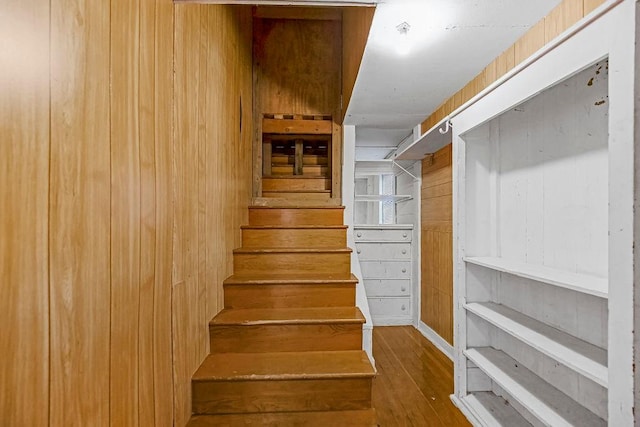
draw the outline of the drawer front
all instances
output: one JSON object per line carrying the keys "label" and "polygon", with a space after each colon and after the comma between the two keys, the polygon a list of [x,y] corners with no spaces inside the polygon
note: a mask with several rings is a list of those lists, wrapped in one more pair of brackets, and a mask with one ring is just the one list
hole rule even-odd
{"label": "drawer front", "polygon": [[364,241],[375,241],[384,242],[388,241],[405,242],[410,242],[412,238],[412,230],[407,229],[403,230],[399,230],[391,229],[393,230],[375,229],[355,229],[354,232],[355,242]]}
{"label": "drawer front", "polygon": [[358,254],[358,258],[362,260],[393,260],[395,259],[404,260],[402,259],[411,260],[411,243],[356,243],[356,250]]}
{"label": "drawer front", "polygon": [[361,261],[360,263],[362,274],[364,279],[385,279],[389,278],[394,279],[407,279],[411,278],[411,261]]}
{"label": "drawer front", "polygon": [[411,298],[368,298],[369,307],[372,316],[411,316]]}
{"label": "drawer front", "polygon": [[381,296],[411,296],[411,281],[408,279],[365,279],[364,283],[366,291],[368,297]]}

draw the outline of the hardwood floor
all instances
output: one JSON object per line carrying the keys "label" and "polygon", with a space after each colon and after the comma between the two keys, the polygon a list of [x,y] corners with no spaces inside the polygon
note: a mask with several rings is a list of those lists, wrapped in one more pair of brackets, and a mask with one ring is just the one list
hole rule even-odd
{"label": "hardwood floor", "polygon": [[449,396],[453,391],[453,363],[415,329],[409,325],[399,327],[374,327],[373,338],[373,351],[378,373],[373,385],[373,405],[376,410],[379,425],[383,427],[408,426],[424,427],[431,426],[471,426],[466,419],[450,400]]}

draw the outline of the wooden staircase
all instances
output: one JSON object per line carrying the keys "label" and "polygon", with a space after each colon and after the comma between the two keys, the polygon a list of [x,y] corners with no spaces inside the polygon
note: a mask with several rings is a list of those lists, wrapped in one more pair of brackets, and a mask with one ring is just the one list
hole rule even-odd
{"label": "wooden staircase", "polygon": [[[346,247],[346,228],[343,224],[343,207],[329,206],[284,206],[253,206],[249,208],[249,224],[242,228],[242,247],[234,251],[234,274],[224,282],[225,309],[210,321],[211,353],[192,377],[193,416],[188,426],[375,426],[375,413],[371,406],[371,386],[375,372],[362,346],[362,327],[365,319],[355,304],[355,287],[357,280],[351,273],[350,262],[351,250]],[[289,194],[291,202],[297,198]]]}

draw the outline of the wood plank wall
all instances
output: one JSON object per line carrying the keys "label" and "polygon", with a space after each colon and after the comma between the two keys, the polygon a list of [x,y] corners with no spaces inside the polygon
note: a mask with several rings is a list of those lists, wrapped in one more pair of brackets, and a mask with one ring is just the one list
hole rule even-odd
{"label": "wood plank wall", "polygon": [[545,17],[532,27],[517,41],[496,58],[465,86],[444,102],[423,122],[421,127],[423,133],[430,129],[452,112],[531,55],[541,48],[547,43],[601,5],[606,0],[564,0]]}
{"label": "wood plank wall", "polygon": [[[332,115],[334,123],[332,141],[334,152],[341,153],[341,121],[340,94],[342,86],[342,25],[340,19],[297,19],[263,18],[255,17],[254,22],[254,91],[256,98],[254,112],[255,135],[254,140],[254,195],[258,198],[261,194],[262,164],[262,119],[264,114]],[[332,197],[340,198],[341,184],[341,158],[332,159]],[[310,18],[316,18],[312,8],[303,8],[298,13],[309,14]]]}
{"label": "wood plank wall", "polygon": [[250,156],[252,128],[251,8],[207,5],[174,5],[171,0],[149,0],[97,2],[86,0],[11,0],[0,4],[0,37],[7,42],[0,51],[0,163],[0,204],[0,270],[5,284],[0,287],[0,316],[4,332],[0,337],[4,350],[0,356],[0,385],[6,396],[0,400],[0,419],[8,425],[184,425],[190,413],[190,377],[208,351],[206,322],[222,308],[222,279],[232,272],[231,250],[240,245],[239,225],[245,223],[251,192]]}
{"label": "wood plank wall", "polygon": [[[428,165],[428,159],[423,161],[422,216],[422,294],[421,320],[434,330],[443,338],[452,344],[453,321],[449,305],[445,311],[443,304],[450,304],[453,285],[452,274],[452,252],[450,231],[451,211],[451,192],[446,196],[434,198],[430,189],[433,176],[438,176],[439,171],[452,167],[448,153],[449,165],[445,165],[447,147],[434,155],[434,165]],[[426,132],[452,112],[479,93],[558,35],[602,4],[605,0],[563,0],[560,4],[485,68],[471,81],[439,106],[421,125],[422,133]],[[432,220],[447,215],[449,225],[436,226]]]}
{"label": "wood plank wall", "polygon": [[452,236],[452,152],[451,145],[447,145],[432,156],[428,157],[422,161],[421,216],[421,252],[422,256],[421,271],[421,320],[449,343],[453,345],[453,259]]}
{"label": "wood plank wall", "polygon": [[342,20],[343,45],[342,74],[342,103],[343,105],[342,118],[343,120],[349,105],[363,56],[368,37],[376,8],[360,7],[349,7],[343,9]]}

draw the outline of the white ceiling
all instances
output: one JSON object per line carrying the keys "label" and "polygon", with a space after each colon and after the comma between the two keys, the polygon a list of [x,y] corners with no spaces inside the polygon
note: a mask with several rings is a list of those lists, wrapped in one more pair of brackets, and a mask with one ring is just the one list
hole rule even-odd
{"label": "white ceiling", "polygon": [[[444,101],[456,92],[560,2],[556,0],[385,0],[378,3],[360,70],[344,123],[356,126],[356,147],[365,147],[375,142],[385,147],[396,145],[410,133],[412,128],[423,121]],[[371,157],[384,158],[389,151],[357,148],[356,155],[358,160]],[[410,28],[404,39],[395,26],[404,22],[409,22]],[[397,50],[401,40],[409,51],[403,55]]]}

